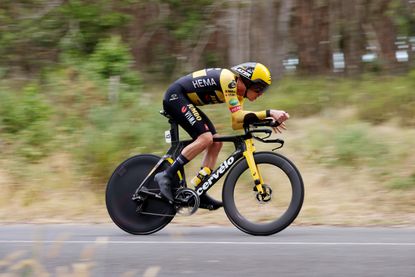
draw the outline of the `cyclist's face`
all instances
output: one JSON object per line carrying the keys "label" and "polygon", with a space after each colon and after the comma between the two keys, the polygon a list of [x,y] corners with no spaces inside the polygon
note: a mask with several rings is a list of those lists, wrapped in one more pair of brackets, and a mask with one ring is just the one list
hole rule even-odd
{"label": "cyclist's face", "polygon": [[237,83],[237,94],[241,96],[243,96],[246,90],[246,86],[245,85],[240,78],[238,78]]}
{"label": "cyclist's face", "polygon": [[254,101],[264,93],[261,92],[256,92],[255,90],[249,89],[248,89],[246,97],[251,101]]}

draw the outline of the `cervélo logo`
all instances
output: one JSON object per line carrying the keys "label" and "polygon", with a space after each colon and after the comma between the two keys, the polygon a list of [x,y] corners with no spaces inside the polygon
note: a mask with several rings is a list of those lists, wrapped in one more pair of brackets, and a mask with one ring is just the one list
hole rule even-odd
{"label": "cerv\u00e9lo logo", "polygon": [[217,181],[218,181],[227,170],[234,162],[235,161],[234,157],[230,157],[222,163],[218,169],[210,175],[209,179],[202,184],[196,191],[196,192],[199,196],[204,193],[203,192],[207,190]]}

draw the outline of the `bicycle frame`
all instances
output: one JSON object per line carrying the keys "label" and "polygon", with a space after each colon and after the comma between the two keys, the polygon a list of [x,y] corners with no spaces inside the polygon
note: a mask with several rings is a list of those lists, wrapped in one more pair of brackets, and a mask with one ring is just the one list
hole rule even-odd
{"label": "bicycle frame", "polygon": [[[200,196],[209,190],[218,180],[222,178],[237,161],[243,157],[246,159],[255,185],[254,190],[258,191],[260,194],[264,194],[263,180],[254,159],[255,148],[253,140],[254,138],[266,143],[278,143],[282,145],[272,150],[274,150],[282,147],[285,142],[279,139],[264,140],[271,135],[271,131],[268,129],[249,130],[249,128],[245,128],[245,135],[229,136],[222,136],[213,138],[213,142],[233,142],[236,150],[215,170],[212,172],[207,180],[203,180],[195,189],[196,193]],[[142,182],[137,189],[133,197],[133,200],[137,198],[141,187],[146,183],[149,178],[165,160],[173,164],[174,159],[179,155],[186,146],[193,142],[193,140],[186,140],[180,141],[178,124],[165,112],[161,110],[161,114],[168,118],[168,121],[170,125],[170,130],[169,130],[171,145],[166,155],[161,158],[161,159]],[[177,172],[182,188],[187,186],[186,182],[184,168]],[[265,133],[269,135],[264,138],[253,136],[253,133]]]}
{"label": "bicycle frame", "polygon": [[[211,173],[209,178],[200,183],[195,189],[196,193],[200,196],[207,191],[220,179],[225,175],[235,162],[244,157],[247,161],[256,189],[260,194],[264,193],[263,184],[263,180],[254,159],[255,147],[253,139],[258,139],[266,143],[281,143],[281,148],[284,142],[278,139],[274,140],[266,140],[253,136],[252,133],[268,133],[267,139],[270,135],[270,130],[266,129],[250,130],[246,128],[244,135],[234,136],[222,136],[213,138],[213,142],[233,142],[235,147],[235,151],[215,170]],[[193,140],[188,140],[180,141],[179,136],[178,124],[168,115],[163,111],[159,112],[168,118],[171,127],[170,130],[171,148],[166,153],[175,159],[187,145],[193,142]],[[184,179],[184,169],[180,172]]]}

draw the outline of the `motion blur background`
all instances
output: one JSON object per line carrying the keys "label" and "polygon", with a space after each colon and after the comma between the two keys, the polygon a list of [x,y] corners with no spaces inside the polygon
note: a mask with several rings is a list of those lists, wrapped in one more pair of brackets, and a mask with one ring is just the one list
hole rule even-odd
{"label": "motion blur background", "polygon": [[[169,84],[181,75],[206,67],[226,67],[248,61],[262,62],[270,68],[273,76],[273,87],[254,103],[245,103],[246,109],[258,110],[268,108],[283,109],[291,113],[287,131],[280,136],[286,140],[286,145],[281,151],[297,164],[304,177],[306,194],[304,206],[296,224],[401,225],[415,225],[415,1],[411,0],[234,0],[230,1],[198,0],[187,1],[167,0],[0,0],[0,222],[65,222],[69,221],[108,222],[104,200],[105,185],[111,173],[120,162],[132,155],[142,153],[164,154],[168,146],[164,141],[164,130],[169,129],[166,120],[158,114],[163,94]],[[230,134],[230,116],[225,106],[203,107],[222,134]],[[227,223],[223,210],[211,213],[199,212],[201,217],[181,218],[174,221],[196,224]],[[186,167],[189,179],[198,170],[198,160]],[[232,150],[230,146],[224,148],[222,158]],[[220,185],[212,193],[220,199]]]}

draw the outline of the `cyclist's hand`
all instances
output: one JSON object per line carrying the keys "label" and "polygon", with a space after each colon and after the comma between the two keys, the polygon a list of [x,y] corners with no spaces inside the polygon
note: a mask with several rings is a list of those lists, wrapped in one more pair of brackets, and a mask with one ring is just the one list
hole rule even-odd
{"label": "cyclist's hand", "polygon": [[287,130],[285,123],[284,122],[282,123],[276,127],[272,127],[272,129],[273,129],[275,133],[282,133],[283,130]]}
{"label": "cyclist's hand", "polygon": [[286,126],[284,122],[289,119],[290,115],[286,112],[281,110],[270,110],[270,114],[272,118],[280,124],[278,127],[275,127],[273,128],[275,132],[277,132],[281,133],[283,131],[281,130],[286,130]]}

